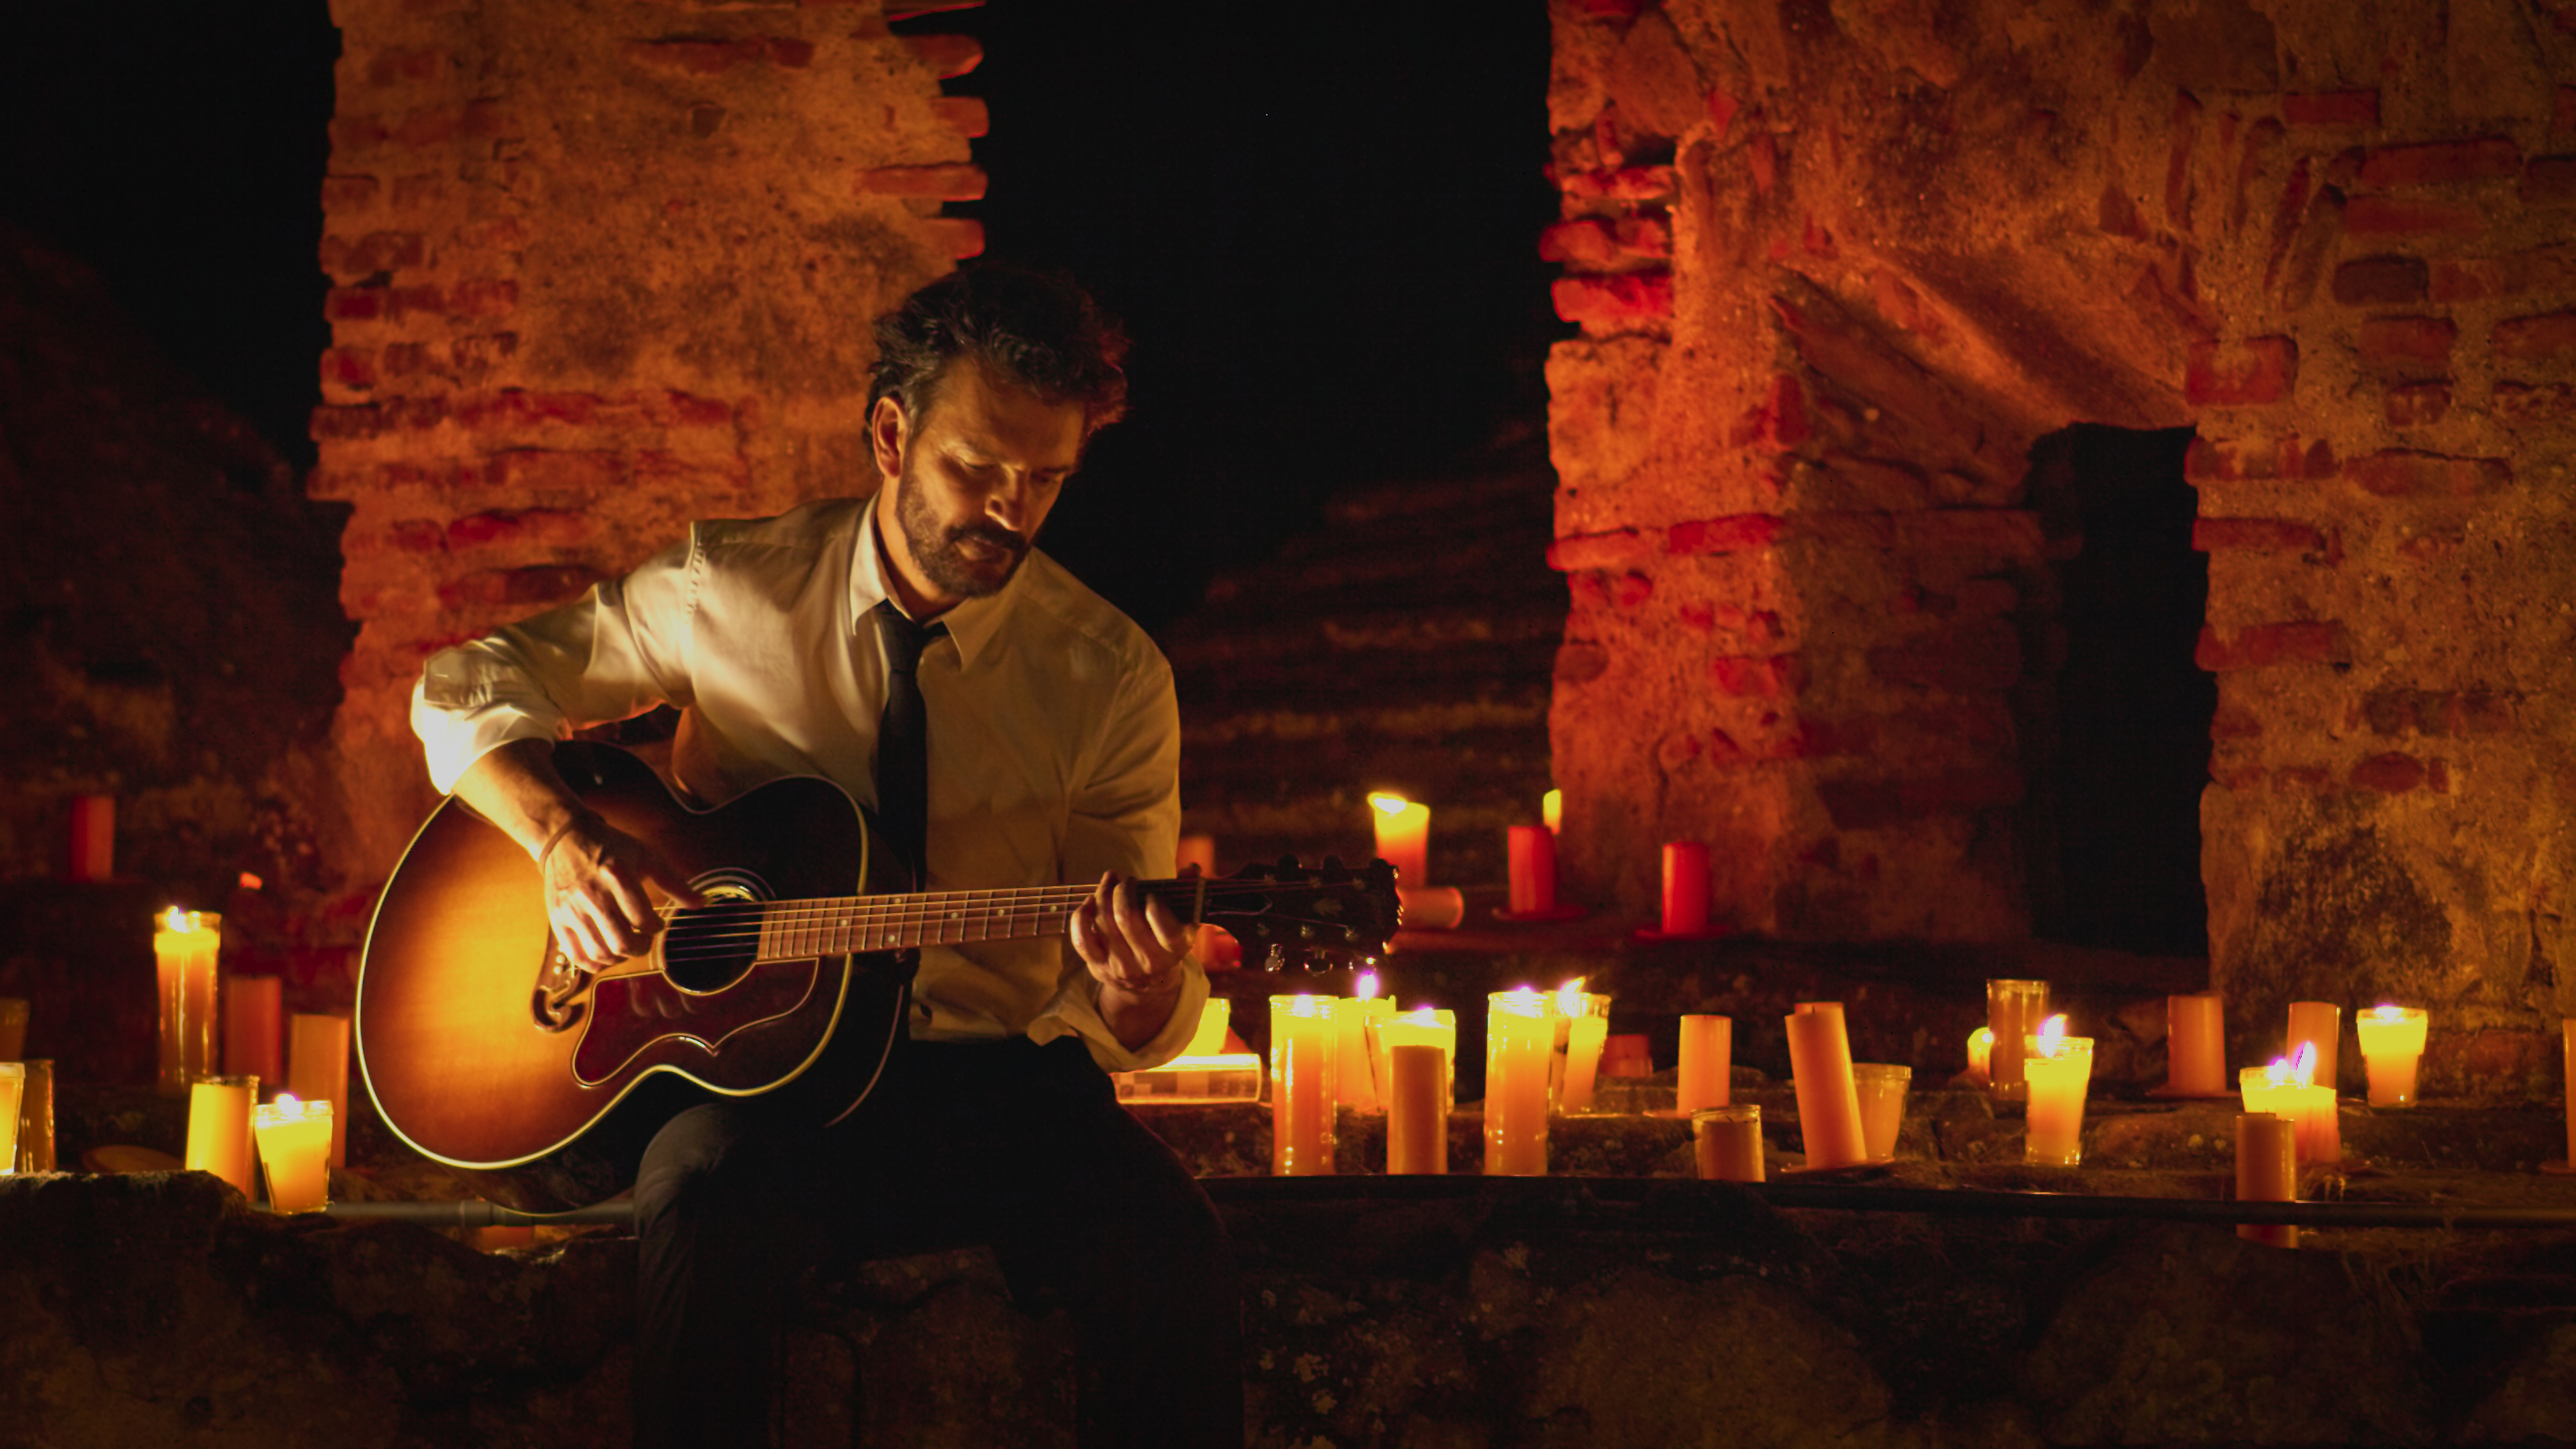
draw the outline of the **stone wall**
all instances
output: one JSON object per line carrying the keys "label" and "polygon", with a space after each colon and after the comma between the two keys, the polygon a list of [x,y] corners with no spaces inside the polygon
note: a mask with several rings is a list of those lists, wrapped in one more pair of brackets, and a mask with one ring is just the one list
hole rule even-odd
{"label": "stone wall", "polygon": [[967,141],[984,129],[982,102],[941,95],[939,80],[974,68],[982,51],[962,34],[894,33],[887,22],[954,4],[728,5],[560,0],[336,0],[344,39],[320,261],[333,278],[313,495],[350,504],[341,604],[360,627],[333,736],[352,825],[341,855],[353,891],[372,891],[433,799],[406,718],[408,689],[430,651],[572,598],[676,539],[692,517],[770,515],[810,498],[873,488],[863,437],[871,318],[982,245],[979,223],[939,215],[942,201],[983,194]]}
{"label": "stone wall", "polygon": [[1718,846],[1717,901],[1733,926],[1788,935],[2008,940],[2030,929],[2026,801],[2055,668],[2054,571],[2084,540],[2028,493],[2033,443],[2074,423],[2199,430],[2188,464],[2211,587],[2197,663],[2220,683],[2202,843],[2214,972],[2245,1042],[2266,1038],[2287,998],[2406,999],[2434,1009],[2436,1073],[2520,1076],[2543,1061],[2567,894],[2568,449],[2576,402],[2576,269],[2564,240],[2576,171],[2576,39],[2557,7],[2409,0],[2359,9],[2311,0],[1927,5],[1897,0],[1558,0],[1550,116],[1565,219],[1542,244],[1567,266],[1556,299],[1585,332],[1551,359],[1559,566],[1574,588],[1552,722],[1573,882],[1642,914],[1651,908],[1656,840],[1700,837]]}

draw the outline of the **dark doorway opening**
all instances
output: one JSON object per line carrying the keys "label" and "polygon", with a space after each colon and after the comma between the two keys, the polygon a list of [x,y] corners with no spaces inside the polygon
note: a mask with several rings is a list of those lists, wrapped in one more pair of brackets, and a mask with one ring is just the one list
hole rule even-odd
{"label": "dark doorway opening", "polygon": [[2191,429],[2144,431],[2080,424],[2044,439],[2034,451],[2033,503],[2081,532],[2082,548],[2060,567],[2061,619],[2067,645],[2056,688],[2054,745],[2036,770],[2052,820],[2037,835],[2042,859],[2034,860],[2034,923],[2046,939],[2158,955],[2207,955],[2207,903],[2200,871],[2199,805],[2208,770],[2217,681],[2193,662],[2208,596],[2207,558],[2192,547],[2197,497],[2183,475]]}

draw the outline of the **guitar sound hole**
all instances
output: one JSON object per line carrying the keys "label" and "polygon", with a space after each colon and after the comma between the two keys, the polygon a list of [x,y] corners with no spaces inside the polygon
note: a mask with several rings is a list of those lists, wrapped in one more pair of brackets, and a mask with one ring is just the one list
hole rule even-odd
{"label": "guitar sound hole", "polygon": [[665,972],[673,983],[689,991],[715,991],[739,980],[757,958],[764,901],[769,895],[764,883],[741,871],[720,871],[691,882],[707,905],[674,913],[658,942]]}

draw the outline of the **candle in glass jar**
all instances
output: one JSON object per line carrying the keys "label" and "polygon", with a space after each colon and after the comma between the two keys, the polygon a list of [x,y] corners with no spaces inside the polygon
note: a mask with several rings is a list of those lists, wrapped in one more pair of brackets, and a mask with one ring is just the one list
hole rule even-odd
{"label": "candle in glass jar", "polygon": [[1393,1175],[1445,1174],[1447,1169],[1447,1093],[1448,1053],[1441,1047],[1425,1044],[1397,1044],[1388,1049],[1390,1088],[1388,1108],[1388,1174]]}
{"label": "candle in glass jar", "polygon": [[1377,998],[1378,980],[1374,973],[1364,972],[1357,979],[1354,998],[1333,999],[1336,1095],[1340,1104],[1368,1114],[1384,1110],[1379,1086],[1381,1065],[1370,1047],[1368,1022],[1393,1017],[1394,1002]]}
{"label": "candle in glass jar", "polygon": [[1580,977],[1557,992],[1554,1001],[1562,1067],[1550,1066],[1558,1110],[1568,1113],[1585,1113],[1593,1109],[1600,1060],[1606,1039],[1611,997],[1582,990],[1584,982]]}
{"label": "candle in glass jar", "polygon": [[2088,1091],[2094,1044],[2090,1038],[2065,1035],[2066,1020],[2062,1015],[2046,1018],[2039,1031],[2026,1038],[2024,1067],[2028,1106],[2025,1162],[2074,1167],[2081,1162],[2081,1129]]}
{"label": "candle in glass jar", "polygon": [[1334,998],[1300,995],[1270,997],[1271,1057],[1275,1176],[1330,1175],[1334,1172],[1336,1093],[1333,1067],[1336,1033],[1332,1010]]}
{"label": "candle in glass jar", "polygon": [[1863,1163],[1868,1156],[1841,1003],[1799,1003],[1796,1012],[1785,1020],[1806,1163],[1809,1168],[1833,1168]]}
{"label": "candle in glass jar", "polygon": [[209,1172],[227,1182],[249,1197],[255,1190],[252,1172],[252,1135],[258,1080],[247,1076],[205,1076],[191,1082],[184,1166],[188,1170]]}
{"label": "candle in glass jar", "polygon": [[2332,1089],[2338,1085],[2340,1007],[2332,1003],[2302,1001],[2289,1003],[2286,1054],[2295,1060],[2303,1043],[2314,1046],[2314,1073],[2310,1083]]}
{"label": "candle in glass jar", "polygon": [[1990,1030],[1993,1034],[1988,1076],[1990,1094],[1998,1100],[2019,1101],[2027,1098],[2023,1066],[2027,1039],[2036,1032],[2048,1014],[2049,986],[2044,980],[1989,979],[1987,985]]}
{"label": "candle in glass jar", "polygon": [[216,974],[220,943],[220,916],[216,913],[183,911],[174,906],[157,918],[154,942],[159,989],[159,1045],[158,1088],[162,1096],[187,1097],[189,1083],[216,1070]]}
{"label": "candle in glass jar", "polygon": [[1392,1049],[1399,1045],[1424,1045],[1438,1047],[1443,1054],[1442,1107],[1444,1114],[1455,1109],[1454,1085],[1457,1035],[1454,1012],[1425,1006],[1408,1013],[1371,1019],[1368,1026],[1374,1057],[1391,1062]]}
{"label": "candle in glass jar", "polygon": [[1427,884],[1427,834],[1430,813],[1428,807],[1389,793],[1372,793],[1368,798],[1373,810],[1377,856],[1395,867],[1398,886],[1417,889]]}
{"label": "candle in glass jar", "polygon": [[1731,1016],[1710,1014],[1688,1014],[1682,1015],[1675,1109],[1685,1116],[1703,1109],[1729,1105],[1731,1093]]}
{"label": "candle in glass jar", "polygon": [[2224,1094],[2223,1000],[2215,993],[2176,994],[2168,996],[2168,1092],[2180,1095],[2213,1096]]}
{"label": "candle in glass jar", "polygon": [[326,1161],[332,1136],[333,1103],[325,1101],[303,1102],[290,1094],[281,1094],[277,1102],[256,1109],[255,1132],[258,1155],[268,1184],[270,1210],[280,1213],[319,1212],[328,1206],[328,1170]]}
{"label": "candle in glass jar", "polygon": [[264,1082],[284,1079],[282,1028],[282,982],[275,976],[239,976],[228,979],[224,993],[224,1068],[228,1072],[258,1076]]}
{"label": "candle in glass jar", "polygon": [[1710,852],[1705,842],[1688,841],[1665,844],[1662,863],[1661,932],[1669,936],[1693,936],[1706,934],[1709,928],[1710,886]]}
{"label": "candle in glass jar", "polygon": [[2368,1081],[2368,1100],[2373,1107],[2402,1108],[2415,1106],[2420,1059],[2428,1039],[2428,1014],[2425,1010],[2384,1004],[2356,1015],[2356,1026]]}
{"label": "candle in glass jar", "polygon": [[9,1175],[17,1171],[18,1149],[17,1141],[26,1069],[22,1062],[0,1062],[0,1175]]}
{"label": "candle in glass jar", "polygon": [[[2296,1122],[2275,1113],[2241,1113],[2237,1119],[2237,1198],[2241,1201],[2287,1202],[2297,1200]],[[2273,1246],[2296,1248],[2299,1230],[2292,1224],[2239,1224],[2237,1231],[2242,1240]]]}
{"label": "candle in glass jar", "polygon": [[345,1166],[346,1111],[350,1036],[350,1019],[339,1015],[297,1013],[289,1019],[288,1091],[306,1101],[327,1101],[334,1104],[329,1165]]}
{"label": "candle in glass jar", "polygon": [[1765,1181],[1765,1157],[1759,1104],[1735,1104],[1704,1109],[1691,1114],[1696,1167],[1700,1180],[1759,1182]]}
{"label": "candle in glass jar", "polygon": [[49,1173],[56,1170],[53,1098],[53,1061],[46,1059],[23,1061],[23,1092],[17,1112],[16,1171],[31,1173]]}
{"label": "candle in glass jar", "polygon": [[1910,1085],[1911,1067],[1902,1064],[1856,1063],[1852,1066],[1861,1114],[1866,1154],[1871,1161],[1892,1160],[1901,1130],[1905,1103]]}
{"label": "candle in glass jar", "polygon": [[1991,1027],[1979,1027],[1969,1035],[1966,1048],[1968,1074],[1975,1085],[1982,1086],[1989,1084],[1992,1047],[1995,1037]]}
{"label": "candle in glass jar", "polygon": [[1555,831],[1543,826],[1510,826],[1507,833],[1509,910],[1516,915],[1540,915],[1556,910]]}
{"label": "candle in glass jar", "polygon": [[1548,996],[1526,987],[1514,991],[1489,993],[1485,1111],[1486,1175],[1543,1176],[1547,1171],[1549,1070],[1552,1051],[1554,1017]]}

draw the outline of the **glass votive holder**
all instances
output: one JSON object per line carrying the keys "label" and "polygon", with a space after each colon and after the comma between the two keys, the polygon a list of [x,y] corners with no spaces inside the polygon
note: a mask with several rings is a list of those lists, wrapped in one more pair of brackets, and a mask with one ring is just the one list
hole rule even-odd
{"label": "glass votive holder", "polygon": [[2027,1077],[2026,1163],[2073,1167],[2081,1162],[2081,1129],[2089,1086],[2094,1044],[2092,1038],[2068,1036],[2055,1039],[2052,1052],[2044,1050],[2043,1040],[2036,1035],[2025,1038],[2025,1058],[2022,1064]]}
{"label": "glass votive holder", "polygon": [[247,1198],[255,1192],[252,1137],[258,1082],[255,1076],[200,1076],[190,1083],[188,1124],[183,1165],[187,1170],[209,1172],[235,1187]]}
{"label": "glass votive holder", "polygon": [[1551,1105],[1559,1113],[1585,1113],[1593,1110],[1600,1062],[1606,1038],[1612,1000],[1607,994],[1582,992],[1570,986],[1554,994],[1552,1001],[1556,1014],[1556,1033],[1550,1073]]}
{"label": "glass votive holder", "polygon": [[2356,1014],[2355,1023],[2366,1068],[2369,1104],[2379,1108],[2409,1108],[2415,1105],[2420,1063],[2428,1038],[2428,1013],[2423,1009],[2383,1005]]}
{"label": "glass votive holder", "polygon": [[1758,1104],[1733,1104],[1694,1111],[1690,1116],[1697,1173],[1701,1180],[1751,1183],[1765,1181],[1765,1152]]}
{"label": "glass votive holder", "polygon": [[328,1157],[333,1125],[333,1104],[326,1101],[303,1102],[284,1094],[277,1102],[257,1107],[255,1127],[258,1154],[267,1183],[270,1210],[280,1213],[319,1212],[328,1207]]}
{"label": "glass votive holder", "polygon": [[2023,1067],[2029,1037],[2036,1033],[2048,1014],[2049,984],[2040,980],[1990,979],[1987,983],[1989,1029],[1993,1032],[1988,1069],[1988,1091],[1995,1101],[2026,1102],[2028,1093]]}
{"label": "glass votive holder", "polygon": [[0,1062],[0,1150],[0,1171],[0,1175],[14,1175],[18,1154],[17,1138],[21,1103],[24,1089],[25,1069],[23,1062]]}
{"label": "glass votive holder", "polygon": [[1910,1066],[1880,1063],[1854,1063],[1852,1068],[1860,1108],[1865,1148],[1869,1160],[1892,1160],[1902,1124],[1905,1103],[1910,1085]]}
{"label": "glass votive holder", "polygon": [[1298,995],[1270,997],[1270,1082],[1272,1098],[1274,1175],[1284,1176],[1330,1175],[1335,1171],[1337,1097],[1334,1054],[1339,1039],[1333,1016],[1334,998]]}
{"label": "glass votive holder", "polygon": [[16,1119],[15,1167],[19,1173],[50,1173],[56,1170],[53,1094],[53,1062],[49,1059],[34,1059],[21,1063],[25,1075]]}

